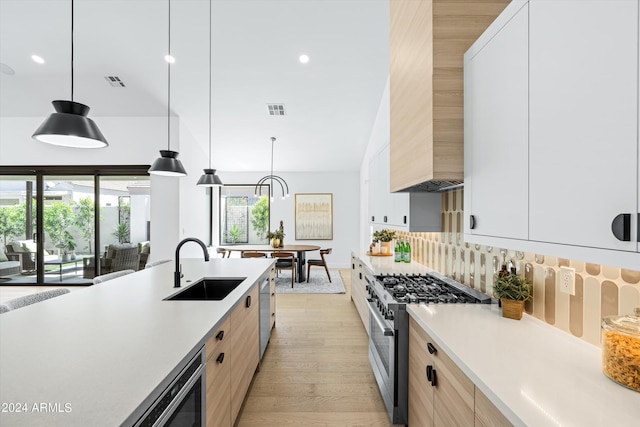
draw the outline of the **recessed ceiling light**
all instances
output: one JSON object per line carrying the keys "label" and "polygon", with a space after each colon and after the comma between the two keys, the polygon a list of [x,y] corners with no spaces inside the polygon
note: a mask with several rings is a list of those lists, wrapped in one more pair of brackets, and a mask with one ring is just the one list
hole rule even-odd
{"label": "recessed ceiling light", "polygon": [[165,55],[165,60],[169,63],[171,64],[175,63],[175,58],[173,56],[169,55]]}
{"label": "recessed ceiling light", "polygon": [[304,54],[299,57],[299,61],[304,64],[308,63],[309,61],[309,56]]}
{"label": "recessed ceiling light", "polygon": [[32,55],[31,58],[33,61],[39,64],[44,64],[44,62],[45,62],[43,58],[37,55]]}

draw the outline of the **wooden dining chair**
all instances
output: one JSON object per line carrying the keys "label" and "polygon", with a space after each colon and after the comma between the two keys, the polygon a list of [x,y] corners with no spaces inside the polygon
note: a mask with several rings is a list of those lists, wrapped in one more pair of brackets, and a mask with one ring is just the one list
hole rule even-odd
{"label": "wooden dining chair", "polygon": [[325,258],[325,255],[332,254],[332,248],[325,249],[320,249],[320,253],[321,259],[311,259],[307,261],[307,282],[309,282],[310,272],[310,267],[315,266],[324,267],[328,277],[330,283],[331,282],[331,278]]}
{"label": "wooden dining chair", "polygon": [[244,258],[265,258],[267,257],[266,253],[262,252],[250,251],[244,251],[241,253],[241,257]]}
{"label": "wooden dining chair", "polygon": [[277,258],[275,267],[277,275],[280,270],[291,270],[291,287],[294,287],[295,278],[296,260],[294,253],[290,252],[286,252],[276,251],[277,252],[272,252],[271,257],[273,258]]}
{"label": "wooden dining chair", "polygon": [[231,251],[229,251],[223,248],[216,248],[216,252],[221,255],[221,258],[229,258],[231,254]]}

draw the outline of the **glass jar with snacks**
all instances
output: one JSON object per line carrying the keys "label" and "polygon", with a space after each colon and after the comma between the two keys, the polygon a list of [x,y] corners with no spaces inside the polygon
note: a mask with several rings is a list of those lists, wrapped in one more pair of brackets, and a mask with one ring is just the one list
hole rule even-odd
{"label": "glass jar with snacks", "polygon": [[640,392],[640,307],[636,307],[634,315],[618,316],[609,316],[604,318],[602,322],[602,355],[603,373],[613,380],[629,388]]}

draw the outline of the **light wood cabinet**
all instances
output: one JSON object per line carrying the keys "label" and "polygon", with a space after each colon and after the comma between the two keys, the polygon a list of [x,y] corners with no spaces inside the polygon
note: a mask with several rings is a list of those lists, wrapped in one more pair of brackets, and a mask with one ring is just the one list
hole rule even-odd
{"label": "light wood cabinet", "polygon": [[366,289],[366,285],[367,283],[365,277],[369,272],[357,256],[352,255],[351,260],[351,298],[358,313],[362,321],[364,327],[368,336],[369,332],[369,313],[367,303],[368,295]]}
{"label": "light wood cabinet", "polygon": [[409,426],[430,426],[473,427],[475,419],[474,412],[474,384],[439,347],[429,335],[410,316],[409,337]]}
{"label": "light wood cabinet", "polygon": [[482,391],[475,387],[475,427],[509,427],[514,426],[491,402]]}
{"label": "light wood cabinet", "polygon": [[270,327],[272,330],[275,326],[276,318],[276,299],[275,276],[275,268],[270,269],[270,278],[269,276],[270,284]]}
{"label": "light wood cabinet", "polygon": [[229,342],[230,353],[231,357],[230,361],[231,383],[230,391],[231,401],[231,418],[234,423],[240,410],[254,374],[257,368],[259,361],[259,289],[256,283],[230,315],[230,320],[232,332]]}
{"label": "light wood cabinet", "polygon": [[221,327],[216,330],[206,343],[206,352],[207,356],[206,365],[206,423],[207,427],[229,427],[231,423],[230,398],[230,368],[229,355],[230,319],[228,316]]}
{"label": "light wood cabinet", "polygon": [[399,191],[407,189],[429,180],[460,182],[463,178],[463,54],[507,5],[510,0],[475,1],[394,0],[389,2],[390,6],[390,174],[391,191]]}

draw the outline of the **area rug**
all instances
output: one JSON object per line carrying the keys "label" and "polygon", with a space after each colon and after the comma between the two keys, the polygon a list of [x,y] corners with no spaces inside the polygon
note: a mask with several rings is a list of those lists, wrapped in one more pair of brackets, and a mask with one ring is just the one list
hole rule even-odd
{"label": "area rug", "polygon": [[322,269],[313,268],[310,273],[308,284],[306,281],[301,283],[295,282],[293,289],[291,286],[291,271],[281,271],[276,279],[276,293],[319,294],[334,293],[338,294],[346,292],[339,270],[330,270],[332,282],[329,282],[326,272]]}

